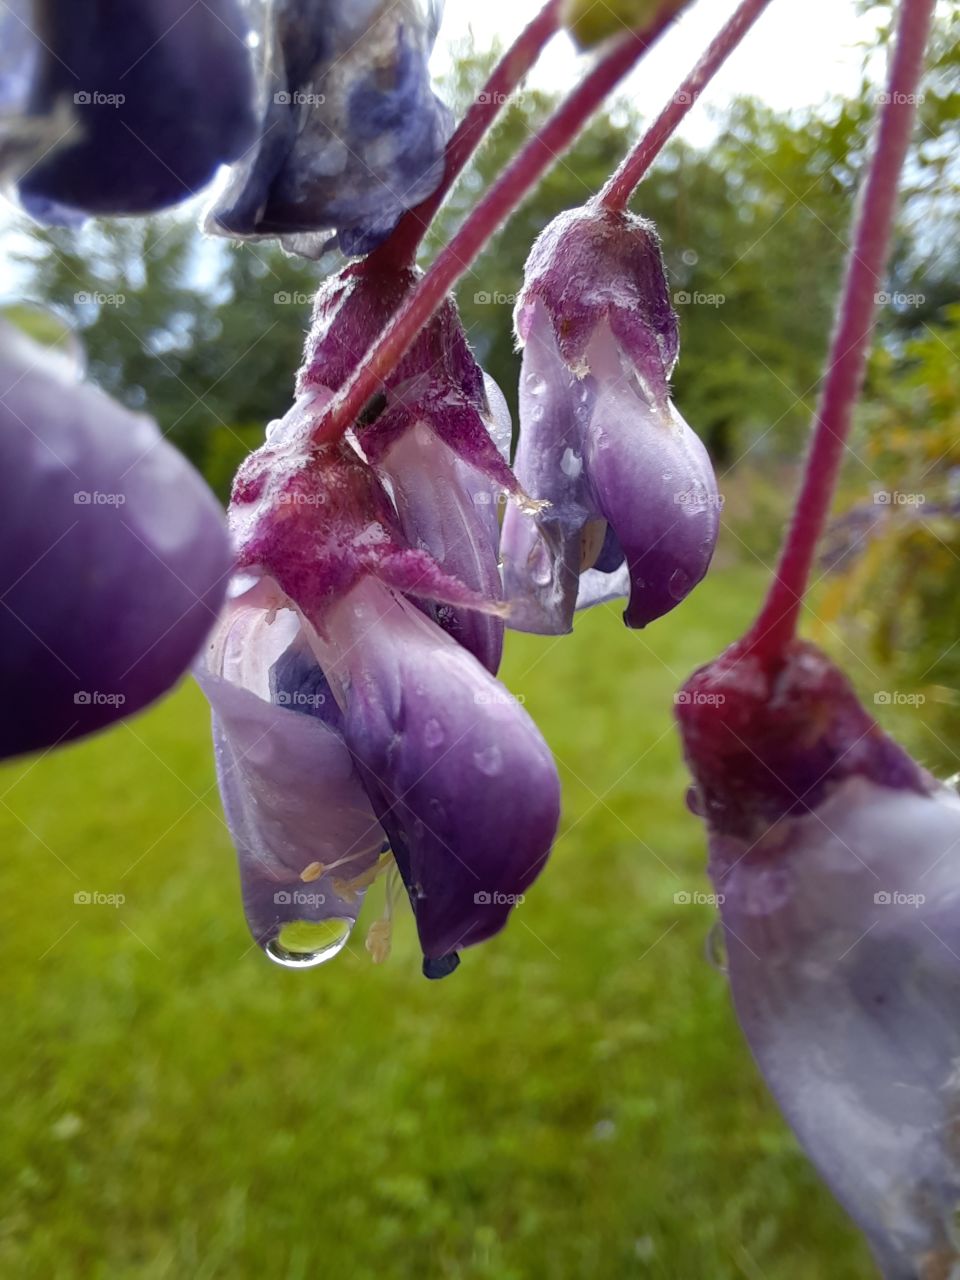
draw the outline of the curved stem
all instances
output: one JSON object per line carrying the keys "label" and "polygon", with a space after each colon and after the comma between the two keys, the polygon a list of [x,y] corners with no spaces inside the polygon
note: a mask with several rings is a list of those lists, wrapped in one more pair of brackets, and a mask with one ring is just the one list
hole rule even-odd
{"label": "curved stem", "polygon": [[770,657],[778,657],[794,637],[817,546],[829,512],[856,402],[862,385],[875,307],[875,295],[882,286],[896,206],[899,178],[912,133],[917,92],[935,0],[901,0],[896,42],[869,169],[857,217],[819,404],[814,421],[814,433],[795,510],[774,579],[760,614],[744,641],[747,650]]}
{"label": "curved stem", "polygon": [[709,82],[741,41],[771,0],[742,0],[740,6],[710,44],[705,52],[634,148],[610,178],[596,198],[598,203],[615,212],[625,209],[633,192],[651,164]]}
{"label": "curved stem", "polygon": [[314,432],[315,443],[336,440],[357,418],[445,298],[452,286],[468,269],[483,247],[558,156],[570,146],[589,117],[673,20],[677,1],[667,2],[643,31],[627,34],[610,49],[510,163],[424,275],[330,405]]}
{"label": "curved stem", "polygon": [[412,263],[424,235],[441,204],[469,159],[523,78],[536,62],[545,46],[558,29],[561,0],[548,0],[543,8],[520,34],[492,71],[482,91],[477,95],[447,144],[443,178],[437,190],[425,200],[404,214],[387,240],[367,258],[367,262],[400,267]]}

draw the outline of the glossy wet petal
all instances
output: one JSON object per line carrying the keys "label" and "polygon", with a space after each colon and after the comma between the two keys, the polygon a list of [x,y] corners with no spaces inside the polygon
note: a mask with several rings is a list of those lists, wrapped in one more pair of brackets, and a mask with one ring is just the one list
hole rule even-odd
{"label": "glossy wet petal", "polygon": [[362,904],[366,884],[379,862],[385,839],[339,730],[341,719],[335,700],[309,648],[302,642],[298,617],[287,609],[273,616],[259,608],[239,607],[227,614],[195,674],[212,706],[218,780],[228,824],[237,852],[245,914],[253,937],[275,960],[290,967],[305,967],[330,958],[346,944]]}
{"label": "glossy wet petal", "polygon": [[546,861],[559,815],[559,782],[548,748],[522,706],[466,651],[414,607],[368,578],[331,615],[323,664],[345,708],[345,738],[361,766],[368,793],[386,831],[412,901],[424,956],[436,962],[497,932]]}

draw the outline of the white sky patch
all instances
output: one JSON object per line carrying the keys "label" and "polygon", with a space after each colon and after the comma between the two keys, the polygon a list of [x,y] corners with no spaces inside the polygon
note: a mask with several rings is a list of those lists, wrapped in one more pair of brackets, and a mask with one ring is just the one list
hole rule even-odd
{"label": "white sky patch", "polygon": [[[860,88],[864,48],[876,32],[877,18],[859,14],[853,0],[775,0],[729,59],[682,125],[680,133],[697,146],[709,142],[715,132],[709,108],[724,108],[736,95],[755,95],[777,111],[816,106],[832,95],[854,96]],[[620,90],[645,115],[656,113],[734,10],[734,0],[698,0],[650,52]],[[451,50],[469,39],[479,49],[487,49],[497,38],[505,48],[540,8],[543,0],[448,0],[432,66],[441,75],[451,64]],[[565,91],[585,72],[589,58],[577,52],[569,37],[563,32],[552,40],[530,77],[532,87]],[[883,69],[871,67],[874,79]]]}

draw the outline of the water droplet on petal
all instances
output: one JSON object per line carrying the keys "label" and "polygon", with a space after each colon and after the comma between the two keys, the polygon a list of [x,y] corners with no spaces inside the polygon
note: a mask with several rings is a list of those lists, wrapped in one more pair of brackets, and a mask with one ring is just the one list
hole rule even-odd
{"label": "water droplet on petal", "polygon": [[320,965],[334,958],[347,944],[353,925],[352,921],[338,917],[316,922],[301,920],[290,921],[281,927],[276,937],[267,942],[264,949],[268,957],[277,964],[289,968],[308,968]]}
{"label": "water droplet on petal", "polygon": [[426,747],[432,749],[439,747],[443,743],[445,735],[442,727],[439,721],[432,717],[424,724],[423,740]]}
{"label": "water droplet on petal", "polygon": [[489,747],[473,753],[474,762],[481,773],[489,777],[494,777],[500,773],[502,766],[502,753],[500,748],[495,744]]}
{"label": "water droplet on petal", "polygon": [[719,972],[726,975],[728,971],[723,925],[720,919],[716,919],[711,926],[705,941],[705,956],[708,963]]}
{"label": "water droplet on petal", "polygon": [[525,382],[531,394],[537,396],[542,395],[546,388],[546,381],[540,376],[533,372],[529,372],[526,376]]}
{"label": "water droplet on petal", "polygon": [[580,476],[583,466],[582,457],[575,453],[569,446],[565,449],[561,458],[560,465],[562,471],[568,478],[575,479]]}
{"label": "water droplet on petal", "polygon": [[685,800],[688,810],[696,816],[701,817],[705,815],[705,809],[702,797],[697,787],[692,785],[687,788],[685,795]]}
{"label": "water droplet on petal", "polygon": [[668,590],[670,595],[677,601],[683,600],[690,588],[690,575],[681,569],[678,569],[673,572],[668,582]]}

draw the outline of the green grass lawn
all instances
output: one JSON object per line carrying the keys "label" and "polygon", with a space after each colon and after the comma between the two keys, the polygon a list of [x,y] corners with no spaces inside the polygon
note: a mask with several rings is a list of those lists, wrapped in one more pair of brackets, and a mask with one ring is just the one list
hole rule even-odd
{"label": "green grass lawn", "polygon": [[[676,891],[705,888],[703,834],[682,803],[686,780],[670,715],[678,681],[734,637],[759,599],[761,578],[740,569],[717,572],[678,613],[641,634],[625,632],[613,607],[581,619],[572,639],[510,638],[505,672],[556,750],[566,795],[562,831],[552,862],[502,936],[466,955],[458,973],[439,984],[421,979],[411,920],[401,920],[390,963],[373,968],[361,937],[331,965],[299,974],[274,967],[249,943],[227,833],[220,816],[202,697],[190,683],[148,714],[82,745],[1,771],[4,1017],[0,1065],[4,1129],[0,1152],[0,1275],[21,1278],[345,1280],[587,1280],[658,1277],[674,1280],[854,1280],[872,1273],[864,1247],[810,1169],[765,1093],[732,1017],[723,977],[704,960],[711,910],[673,903]],[[80,890],[126,895],[122,906],[74,905]]]}

